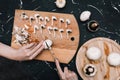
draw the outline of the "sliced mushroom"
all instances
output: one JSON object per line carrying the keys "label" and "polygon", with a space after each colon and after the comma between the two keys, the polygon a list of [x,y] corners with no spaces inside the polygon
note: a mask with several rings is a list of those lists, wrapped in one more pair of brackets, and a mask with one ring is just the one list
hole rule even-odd
{"label": "sliced mushroom", "polygon": [[31,15],[29,21],[31,26],[32,22],[33,21],[36,19],[32,16]]}
{"label": "sliced mushroom", "polygon": [[57,27],[53,27],[54,37],[55,39],[56,37],[56,31],[58,31],[58,28]]}
{"label": "sliced mushroom", "polygon": [[68,19],[66,19],[66,23],[65,28],[69,27],[67,26],[70,25],[71,21]]}
{"label": "sliced mushroom", "polygon": [[56,21],[58,19],[54,16],[52,16],[52,20],[51,25],[53,26],[54,25],[54,21]]}
{"label": "sliced mushroom", "polygon": [[66,29],[67,39],[69,39],[69,34],[72,33],[72,29]]}
{"label": "sliced mushroom", "polygon": [[45,24],[44,22],[45,26],[47,23],[48,21],[49,23],[50,19],[49,17],[45,17]]}
{"label": "sliced mushroom", "polygon": [[64,23],[64,19],[62,18],[59,19],[60,23],[59,21],[59,27],[61,27],[61,23]]}
{"label": "sliced mushroom", "polygon": [[34,16],[37,24],[38,22],[39,24],[39,20],[40,14],[34,14]]}
{"label": "sliced mushroom", "polygon": [[44,19],[41,15],[39,18],[40,25],[41,24],[43,24],[40,22],[44,21]]}
{"label": "sliced mushroom", "polygon": [[60,34],[60,38],[63,39],[63,35],[62,34],[64,31],[64,29],[59,29]]}
{"label": "sliced mushroom", "polygon": [[47,29],[49,34],[51,34],[51,31],[54,29],[50,26],[48,26]]}
{"label": "sliced mushroom", "polygon": [[43,33],[43,29],[45,29],[47,27],[43,24],[41,24],[40,27],[41,33]]}
{"label": "sliced mushroom", "polygon": [[25,23],[24,26],[27,31],[29,29],[29,25],[28,27]]}
{"label": "sliced mushroom", "polygon": [[34,32],[32,33],[36,33],[36,29],[37,31],[39,29],[38,25],[34,25]]}
{"label": "sliced mushroom", "polygon": [[30,19],[29,18],[26,14],[25,12],[24,12],[20,15],[21,19],[26,20]]}

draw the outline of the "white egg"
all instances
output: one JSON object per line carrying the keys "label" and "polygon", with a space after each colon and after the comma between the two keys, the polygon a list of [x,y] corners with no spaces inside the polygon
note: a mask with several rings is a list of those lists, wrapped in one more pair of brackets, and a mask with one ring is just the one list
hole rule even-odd
{"label": "white egg", "polygon": [[90,16],[91,16],[91,12],[89,11],[83,11],[80,15],[80,20],[84,22],[85,21],[89,20]]}
{"label": "white egg", "polygon": [[112,52],[112,53],[109,54],[107,58],[108,63],[113,66],[119,66],[120,64],[120,54]]}
{"label": "white egg", "polygon": [[102,54],[100,49],[96,47],[91,47],[87,50],[86,54],[87,58],[91,60],[97,60],[101,58]]}
{"label": "white egg", "polygon": [[[49,49],[49,47],[51,48],[52,45],[53,43],[50,39],[48,39],[43,42],[43,45],[44,45],[44,49]],[[47,45],[46,45],[47,42]],[[47,45],[49,45],[47,46]],[[48,47],[48,46],[50,46]]]}
{"label": "white egg", "polygon": [[60,8],[61,8],[65,7],[66,3],[66,0],[56,0],[56,2],[55,2],[57,7]]}

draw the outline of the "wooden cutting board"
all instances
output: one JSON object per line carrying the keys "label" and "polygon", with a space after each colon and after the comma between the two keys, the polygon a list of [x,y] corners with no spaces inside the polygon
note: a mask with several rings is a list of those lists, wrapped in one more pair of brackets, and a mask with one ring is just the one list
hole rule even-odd
{"label": "wooden cutting board", "polygon": [[[92,39],[88,41],[84,44],[83,45],[79,50],[76,58],[76,65],[79,75],[84,79],[82,80],[120,80],[120,67],[114,67],[109,65],[107,61],[107,56],[108,56],[110,52],[115,52],[120,53],[120,45],[118,44],[114,41],[110,39],[104,38],[96,38]],[[100,48],[102,52],[102,56],[100,60],[95,62],[96,61],[92,61],[88,60],[88,59],[85,54],[87,49],[90,47],[91,47],[94,46]],[[97,68],[97,72],[95,76],[93,77],[86,77],[84,74],[83,69],[86,64],[92,64],[96,66]],[[118,78],[119,76],[119,79]]]}
{"label": "wooden cutting board", "polygon": [[[33,32],[30,32],[32,40],[34,41],[38,40],[36,41],[41,41],[44,36],[45,38],[45,36],[49,39],[53,41],[53,45],[52,47],[56,57],[60,60],[61,63],[69,63],[75,54],[78,47],[79,41],[79,36],[80,36],[79,32],[79,28],[76,20],[74,16],[71,14],[56,13],[50,12],[35,11],[25,10],[16,10],[15,13],[14,22],[13,31],[14,33],[14,27],[17,26],[23,28],[24,26],[24,24],[30,25],[30,24],[29,20],[24,20],[20,19],[20,15],[24,12],[30,17],[30,16],[34,16],[34,14],[40,14],[40,16],[44,17],[46,16],[50,18],[50,22],[47,23],[46,27],[51,26],[51,22],[52,16],[56,16],[57,19],[63,18],[64,20],[69,19],[71,23],[69,24],[71,25],[68,25],[68,29],[71,29],[72,29],[72,33],[70,33],[68,40],[66,37],[66,31],[63,32],[63,39],[60,38],[60,34],[59,31],[56,31],[56,35],[57,37],[55,38],[53,37],[53,32],[51,32],[52,34],[48,34],[48,32],[47,28],[43,30],[43,33],[41,34],[39,29],[35,35]],[[38,55],[35,59],[40,60],[48,61],[52,61],[53,62],[54,60],[51,55],[49,51],[47,50],[43,50],[43,52]],[[66,24],[65,22],[61,24],[61,27],[59,25],[59,20],[55,21],[54,20],[54,25],[52,27],[56,26],[57,27],[60,29],[60,28],[64,28],[62,29],[66,30],[67,28],[65,28],[65,24]],[[14,42],[14,41],[16,36],[12,35],[12,39],[11,46],[14,48],[18,48],[23,47],[18,45]],[[32,27],[36,24],[35,21],[33,21],[31,27]]]}

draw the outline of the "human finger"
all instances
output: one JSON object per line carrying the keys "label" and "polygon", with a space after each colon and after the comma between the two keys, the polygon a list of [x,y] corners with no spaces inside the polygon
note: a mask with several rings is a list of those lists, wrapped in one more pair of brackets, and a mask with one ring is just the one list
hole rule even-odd
{"label": "human finger", "polygon": [[59,59],[55,59],[55,63],[59,74],[61,76],[64,74],[60,66],[60,64],[58,60]]}
{"label": "human finger", "polygon": [[30,60],[36,57],[44,48],[43,44],[32,56],[30,56],[29,60],[30,58]]}
{"label": "human finger", "polygon": [[28,44],[22,48],[27,49],[35,45],[35,43],[31,43],[29,44]]}

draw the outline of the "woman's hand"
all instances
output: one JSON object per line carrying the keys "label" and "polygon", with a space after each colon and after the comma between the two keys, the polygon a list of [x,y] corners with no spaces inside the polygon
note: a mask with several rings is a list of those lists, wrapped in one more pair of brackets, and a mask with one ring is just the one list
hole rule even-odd
{"label": "woman's hand", "polygon": [[27,60],[31,60],[35,58],[44,48],[43,41],[39,42],[41,43],[31,43],[27,45],[22,47],[19,49],[14,49],[8,46],[1,43],[0,46],[0,55],[9,59],[20,61]]}
{"label": "woman's hand", "polygon": [[63,69],[61,69],[59,61],[56,59],[55,60],[56,65],[58,72],[58,74],[60,78],[60,80],[78,80],[78,78],[75,72],[74,72],[70,70],[69,71],[67,67],[64,68],[64,71],[61,70]]}

